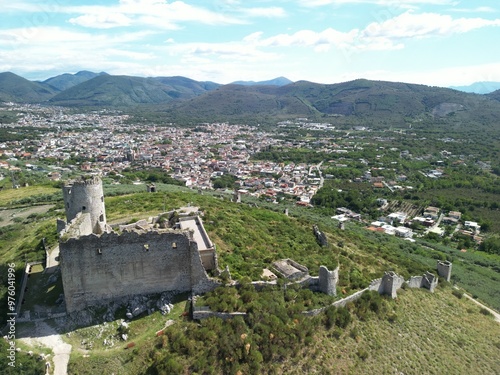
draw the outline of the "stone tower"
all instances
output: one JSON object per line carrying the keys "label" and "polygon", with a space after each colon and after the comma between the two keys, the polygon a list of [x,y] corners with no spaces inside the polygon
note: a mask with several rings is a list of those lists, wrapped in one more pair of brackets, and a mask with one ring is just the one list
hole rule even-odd
{"label": "stone tower", "polygon": [[405,281],[403,277],[398,275],[394,271],[390,271],[385,273],[381,280],[381,283],[379,289],[379,293],[388,295],[393,299],[397,297],[397,291],[402,285]]}
{"label": "stone tower", "polygon": [[336,286],[339,278],[338,273],[339,275],[339,267],[332,271],[330,271],[324,266],[320,266],[319,273],[319,290],[324,293],[331,296],[336,296]]}
{"label": "stone tower", "polygon": [[66,214],[66,218],[68,223],[76,217],[80,213],[84,214],[89,213],[93,233],[101,233],[105,230],[106,224],[106,218],[102,182],[100,178],[96,176],[83,176],[78,179],[69,181],[63,188],[63,195]]}
{"label": "stone tower", "polygon": [[448,261],[438,261],[437,266],[438,275],[444,278],[445,278],[445,280],[449,282],[450,280],[452,267],[452,263]]}

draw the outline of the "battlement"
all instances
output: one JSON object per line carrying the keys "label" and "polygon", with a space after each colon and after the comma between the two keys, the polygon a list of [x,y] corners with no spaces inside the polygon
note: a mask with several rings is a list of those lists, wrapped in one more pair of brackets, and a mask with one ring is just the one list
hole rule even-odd
{"label": "battlement", "polygon": [[85,186],[90,185],[97,185],[101,184],[101,180],[98,176],[92,175],[85,175],[73,180],[69,180],[66,184],[65,187],[71,187],[77,185],[81,185]]}

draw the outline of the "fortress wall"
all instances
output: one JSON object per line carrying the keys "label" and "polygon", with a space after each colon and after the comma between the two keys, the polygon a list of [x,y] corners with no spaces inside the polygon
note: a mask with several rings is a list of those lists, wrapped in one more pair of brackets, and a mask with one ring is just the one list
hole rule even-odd
{"label": "fortress wall", "polygon": [[[185,233],[157,232],[138,233],[134,232],[126,232],[120,235],[113,233],[105,233],[99,236],[90,235],[60,243],[60,251],[62,274],[67,311],[70,312],[82,309],[88,306],[104,303],[109,301],[134,295],[156,293],[167,291],[190,291],[192,282],[202,285],[207,276],[203,268],[196,245]],[[193,275],[190,270],[194,267]]]}

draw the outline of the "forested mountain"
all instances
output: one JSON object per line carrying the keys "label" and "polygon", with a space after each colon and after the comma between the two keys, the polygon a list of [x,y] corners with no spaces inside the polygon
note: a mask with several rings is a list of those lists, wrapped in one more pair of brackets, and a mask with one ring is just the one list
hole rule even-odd
{"label": "forested mountain", "polygon": [[0,101],[9,102],[31,103],[36,102],[43,102],[55,95],[57,91],[50,86],[42,83],[30,81],[15,74],[10,72],[0,73]]}
{"label": "forested mountain", "polygon": [[84,82],[97,76],[108,74],[104,72],[98,73],[87,71],[81,71],[74,74],[65,73],[48,79],[42,82],[55,88],[59,91],[63,91]]}

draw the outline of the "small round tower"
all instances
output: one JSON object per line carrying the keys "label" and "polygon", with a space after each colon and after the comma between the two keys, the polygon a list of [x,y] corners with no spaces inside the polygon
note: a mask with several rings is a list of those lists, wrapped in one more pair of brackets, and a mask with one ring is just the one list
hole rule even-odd
{"label": "small round tower", "polygon": [[80,213],[89,213],[91,221],[93,232],[98,233],[106,224],[105,208],[102,182],[100,178],[96,176],[83,176],[78,179],[69,181],[63,188],[63,195],[65,207],[66,217],[68,223],[76,217]]}

